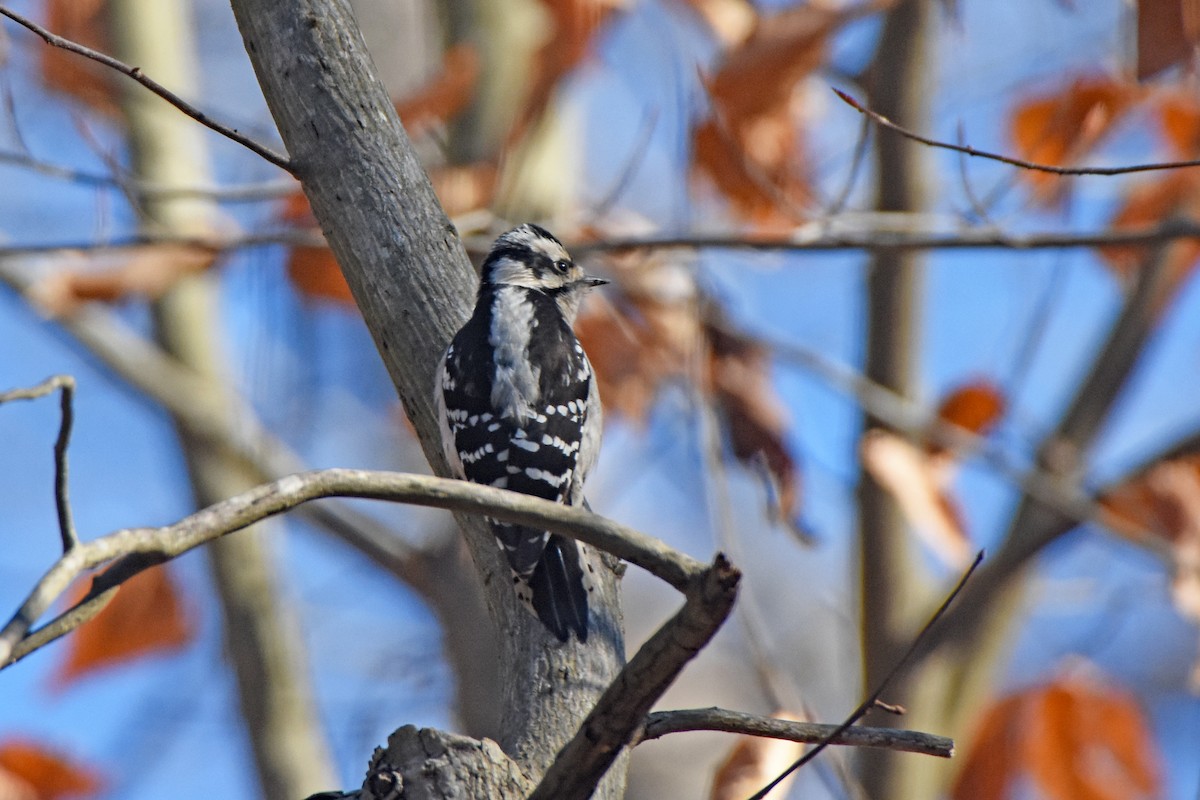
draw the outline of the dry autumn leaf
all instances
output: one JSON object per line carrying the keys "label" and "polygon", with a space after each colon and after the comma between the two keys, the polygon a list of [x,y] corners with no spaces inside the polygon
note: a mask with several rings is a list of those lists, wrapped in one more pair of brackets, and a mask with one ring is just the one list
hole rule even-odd
{"label": "dry autumn leaf", "polygon": [[1136,76],[1138,80],[1147,79],[1193,56],[1196,44],[1200,39],[1200,3],[1195,0],[1137,0],[1137,49]]}
{"label": "dry autumn leaf", "polygon": [[606,410],[643,423],[665,382],[690,381],[720,410],[734,455],[741,461],[763,468],[771,484],[769,516],[803,534],[797,522],[800,504],[800,470],[786,442],[790,424],[773,386],[769,353],[762,345],[718,319],[715,310],[702,311],[693,275],[667,256],[629,255],[608,259],[608,272],[616,277],[621,292],[609,291],[597,302],[586,305],[575,327],[594,367]]}
{"label": "dry autumn leaf", "polygon": [[1038,795],[1054,800],[1148,800],[1159,795],[1158,758],[1151,733],[1133,696],[1080,668],[1053,681],[1008,696],[986,710],[950,796],[955,800],[1006,800],[1012,787],[1022,779],[1030,781]]}
{"label": "dry autumn leaf", "polygon": [[85,303],[95,301],[111,303],[133,298],[154,300],[162,296],[183,277],[205,271],[213,266],[221,252],[218,247],[195,244],[167,242],[133,246],[91,253],[74,254],[64,258],[64,265],[37,282],[31,289],[31,296],[36,305],[52,317],[69,316]]}
{"label": "dry autumn leaf", "polygon": [[798,121],[791,104],[797,82],[822,64],[826,57],[826,43],[831,33],[863,10],[843,10],[807,3],[759,20],[746,38],[730,51],[708,83],[713,113],[694,132],[694,170],[726,198],[737,213],[761,228],[795,224],[799,210],[811,201],[812,190],[802,172]]}
{"label": "dry autumn leaf", "polygon": [[[943,400],[937,412],[937,417],[941,422],[956,426],[976,435],[985,435],[1000,419],[1005,411],[1006,403],[1004,395],[997,385],[985,380],[976,380],[963,385],[950,392]],[[930,450],[939,451],[946,449],[936,444],[931,444]]]}
{"label": "dry autumn leaf", "polygon": [[1188,159],[1194,157],[1200,150],[1200,102],[1192,91],[1169,91],[1157,98],[1157,108],[1162,135],[1171,148],[1173,155],[1180,159]]}
{"label": "dry autumn leaf", "polygon": [[[1172,219],[1200,219],[1200,173],[1195,170],[1169,171],[1136,187],[1127,197],[1110,223],[1110,228],[1115,231],[1145,229]],[[1200,243],[1193,239],[1182,239],[1172,244],[1166,255],[1168,277],[1157,305],[1161,310],[1200,261]],[[1152,247],[1147,246],[1109,245],[1097,249],[1103,260],[1123,283],[1130,284],[1151,256]]]}
{"label": "dry autumn leaf", "polygon": [[477,86],[481,68],[479,56],[474,46],[467,43],[461,43],[451,47],[444,52],[442,67],[438,74],[423,86],[394,104],[409,136],[420,136],[432,125],[444,123],[452,119],[466,109],[474,95]]}
{"label": "dry autumn leaf", "polygon": [[[114,117],[121,113],[117,97],[116,74],[113,70],[60,48],[52,47],[39,47],[38,52],[43,80],[49,88],[76,98],[90,107]],[[61,36],[102,52],[111,52],[106,0],[46,0],[46,24],[48,29]]]}
{"label": "dry autumn leaf", "polygon": [[[1132,536],[1139,537],[1145,532],[1160,536],[1169,543],[1172,561],[1171,597],[1176,608],[1182,616],[1200,625],[1200,456],[1190,455],[1161,462],[1102,496],[1099,503],[1110,513],[1110,524]],[[1200,691],[1200,651],[1190,678],[1193,690]]]}
{"label": "dry autumn leaf", "polygon": [[[1009,130],[1017,155],[1026,160],[1054,166],[1073,164],[1091,152],[1140,96],[1140,89],[1135,85],[1103,75],[1077,77],[1060,90],[1030,98],[1019,104],[1010,117]],[[1042,202],[1056,200],[1064,183],[1055,174],[1024,169],[1019,175],[1033,185],[1036,198]]]}
{"label": "dry autumn leaf", "polygon": [[52,680],[54,688],[61,689],[87,674],[148,655],[176,651],[194,638],[194,628],[168,570],[163,566],[157,566],[141,573],[124,583],[108,606],[93,619],[79,628],[67,639],[68,649]]}
{"label": "dry autumn leaf", "polygon": [[949,493],[955,466],[954,458],[946,452],[932,453],[891,432],[875,429],[865,433],[860,446],[860,456],[867,471],[896,501],[913,531],[947,566],[958,569],[969,563],[972,555],[968,537],[960,514]]}
{"label": "dry autumn leaf", "polygon": [[[712,789],[708,800],[741,800],[752,795],[794,763],[803,753],[805,746],[801,743],[765,737],[738,736],[737,741],[715,772]],[[786,797],[795,777],[795,772],[786,778],[766,796],[767,800],[779,800]],[[806,721],[805,717],[798,717],[783,710],[772,714],[774,718],[793,721]]]}
{"label": "dry autumn leaf", "polygon": [[775,521],[787,524],[804,539],[804,533],[796,520],[800,510],[800,470],[786,442],[790,424],[786,410],[774,390],[771,376],[769,351],[750,337],[731,331],[722,325],[709,323],[705,329],[710,348],[708,375],[711,393],[724,417],[734,455],[743,462],[761,462],[772,482],[771,516]]}
{"label": "dry autumn leaf", "polygon": [[103,789],[103,781],[96,771],[82,766],[39,744],[24,739],[10,738],[0,744],[0,796],[7,800],[56,800],[69,797],[85,797],[98,794]]}
{"label": "dry autumn leaf", "polygon": [[545,39],[533,57],[530,85],[508,135],[508,144],[511,148],[524,137],[533,123],[541,117],[562,77],[581,62],[587,53],[594,35],[613,13],[625,7],[629,0],[540,0],[549,18],[549,24]]}

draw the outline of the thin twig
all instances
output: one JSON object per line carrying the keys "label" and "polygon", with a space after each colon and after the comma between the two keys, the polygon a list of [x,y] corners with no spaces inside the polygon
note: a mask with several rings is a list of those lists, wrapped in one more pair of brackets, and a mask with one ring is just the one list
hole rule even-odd
{"label": "thin twig", "polygon": [[651,708],[674,681],[685,665],[707,644],[729,615],[736,597],[740,573],[719,553],[711,566],[696,574],[685,593],[686,599],[683,608],[667,622],[644,644],[607,688],[570,742],[564,746],[528,800],[584,800],[592,796],[599,780],[638,732]]}
{"label": "thin twig", "polygon": [[996,161],[1020,168],[1060,175],[1088,175],[1109,176],[1151,171],[1157,171],[1200,166],[1200,160],[1147,163],[1114,167],[1103,167],[1087,166],[1067,167],[1044,164],[977,149],[971,146],[946,142],[921,135],[901,126],[882,115],[864,106],[848,94],[831,86],[832,91],[843,101],[881,126],[919,143],[929,146]]}
{"label": "thin twig", "polygon": [[285,197],[298,191],[298,185],[290,179],[223,186],[168,186],[133,178],[123,179],[109,173],[91,171],[63,165],[37,158],[27,153],[6,150],[0,152],[0,163],[7,163],[53,178],[79,184],[104,188],[121,189],[126,186],[133,187],[141,196],[166,199],[185,198],[211,199],[219,202],[234,203],[270,201]]}
{"label": "thin twig", "polygon": [[709,708],[673,710],[649,713],[637,743],[658,738],[667,734],[694,731],[715,731],[781,739],[810,744],[816,744],[827,741],[833,745],[880,748],[950,758],[954,753],[954,743],[951,739],[922,732],[886,728],[852,727],[839,731],[840,725],[783,720],[713,707]]}
{"label": "thin twig", "polygon": [[[0,632],[0,666],[8,666],[15,647],[25,638],[34,624],[81,573],[121,558],[113,567],[123,581],[150,566],[164,562],[201,545],[312,500],[329,497],[351,497],[391,501],[480,514],[569,536],[611,553],[650,572],[685,593],[694,592],[697,576],[709,574],[710,568],[654,538],[580,508],[569,507],[530,496],[461,481],[412,474],[329,468],[287,476],[206,508],[174,524],[159,528],[124,529],[74,547],[55,563]],[[107,572],[105,587],[116,585]]]}
{"label": "thin twig", "polygon": [[907,664],[917,651],[924,637],[930,629],[936,625],[965,586],[984,558],[984,552],[980,551],[953,589],[916,636],[903,655],[892,667],[874,691],[855,710],[852,714],[827,737],[797,760],[758,792],[748,800],[763,800],[769,792],[790,774],[810,761],[833,741],[834,737],[842,735],[869,711],[890,684],[892,680]]}
{"label": "thin twig", "polygon": [[60,373],[33,387],[0,393],[0,404],[11,401],[37,399],[57,390],[61,392],[60,407],[60,426],[54,447],[55,461],[55,497],[58,522],[64,555],[80,545],[75,527],[69,501],[68,451],[73,421],[73,397],[76,386],[74,377]]}
{"label": "thin twig", "polygon": [[852,156],[851,164],[844,184],[838,195],[825,210],[822,216],[827,217],[840,213],[845,207],[849,200],[867,154],[870,127],[868,119],[864,118],[861,124]]}
{"label": "thin twig", "polygon": [[131,78],[185,114],[203,125],[248,149],[273,164],[290,173],[294,172],[294,167],[288,158],[224,125],[213,120],[204,113],[153,79],[142,73],[140,68],[128,65],[117,59],[55,34],[7,8],[0,6],[0,13],[42,38],[48,45],[60,48],[92,60]]}
{"label": "thin twig", "polygon": [[0,260],[22,259],[31,256],[49,256],[68,253],[108,253],[155,244],[174,244],[211,249],[223,252],[276,245],[293,246],[325,246],[325,241],[319,231],[314,229],[287,229],[226,237],[212,236],[206,237],[143,233],[131,236],[112,239],[104,242],[86,241],[0,246]]}

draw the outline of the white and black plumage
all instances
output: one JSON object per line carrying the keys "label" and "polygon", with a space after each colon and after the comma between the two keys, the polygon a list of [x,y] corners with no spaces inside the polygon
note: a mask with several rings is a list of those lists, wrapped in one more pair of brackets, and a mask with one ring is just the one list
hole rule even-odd
{"label": "white and black plumage", "polygon": [[[582,485],[599,452],[602,413],[592,367],[571,327],[586,291],[607,282],[588,275],[572,261],[560,241],[540,226],[525,224],[499,236],[485,260],[474,314],[455,336],[444,357],[435,391],[445,455],[460,478],[572,505],[583,504]],[[493,520],[489,521],[512,568],[516,591],[551,632],[565,642],[571,630],[584,642],[588,632],[588,589],[578,545],[572,540],[542,531]]]}

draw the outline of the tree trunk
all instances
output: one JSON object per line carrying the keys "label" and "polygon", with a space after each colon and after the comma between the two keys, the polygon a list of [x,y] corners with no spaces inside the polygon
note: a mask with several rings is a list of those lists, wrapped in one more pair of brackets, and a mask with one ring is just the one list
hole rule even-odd
{"label": "tree trunk", "polygon": [[[476,280],[460,241],[441,208],[368,58],[345,0],[302,0],[284,5],[270,0],[233,0],[235,15],[267,101],[306,193],[348,281],[425,452],[437,473],[447,475],[431,398],[436,365],[454,331],[468,316]],[[593,633],[586,644],[561,645],[514,599],[504,562],[486,525],[476,518],[460,518],[499,634],[501,683],[501,746],[531,780],[541,775],[625,661],[616,572],[597,559],[597,589],[593,597]],[[597,797],[619,797],[623,784],[623,762],[611,770]]]}
{"label": "tree trunk", "polygon": [[[912,630],[912,620],[924,606],[912,544],[899,509],[890,496],[865,470],[860,470],[858,485],[862,638],[865,686],[871,692],[894,663],[906,643],[902,638]],[[915,251],[875,251],[868,267],[866,377],[906,397],[912,395],[919,341],[918,322],[923,256]],[[928,127],[926,65],[930,4],[929,0],[906,0],[888,14],[868,79],[871,107],[903,126],[919,130]],[[926,148],[884,128],[875,130],[876,210],[883,213],[911,214],[924,210],[928,202],[925,181]],[[891,756],[884,751],[863,752],[863,784],[868,797],[886,797]],[[885,699],[898,703],[904,687],[891,686]],[[867,415],[864,428],[887,427],[883,421]]]}
{"label": "tree trunk", "polygon": [[[273,567],[265,543],[269,525],[259,525],[217,542],[205,550],[222,612],[226,650],[233,667],[241,711],[251,746],[262,796],[271,800],[293,800],[334,784],[336,774],[320,727],[299,632],[280,601]],[[202,129],[134,84],[129,84],[122,101],[129,124],[135,176],[156,185],[185,187],[211,184]],[[152,3],[114,0],[112,9],[118,54],[184,95],[195,94],[194,48],[189,33],[188,5],[182,0],[156,0]],[[214,282],[209,274],[184,279],[153,307],[156,335],[164,349],[193,371],[208,377],[215,392],[223,385],[222,363],[213,332],[219,329]],[[249,489],[256,481],[233,454],[216,451],[177,424],[198,508]],[[214,210],[206,200],[138,198],[146,227],[157,233],[200,236],[211,233]]]}

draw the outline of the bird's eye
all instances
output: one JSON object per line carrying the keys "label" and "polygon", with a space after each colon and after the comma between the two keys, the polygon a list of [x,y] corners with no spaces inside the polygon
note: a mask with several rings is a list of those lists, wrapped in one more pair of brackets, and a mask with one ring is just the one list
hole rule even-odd
{"label": "bird's eye", "polygon": [[554,262],[554,268],[560,273],[564,274],[568,273],[572,266],[570,261],[563,259],[559,259]]}

